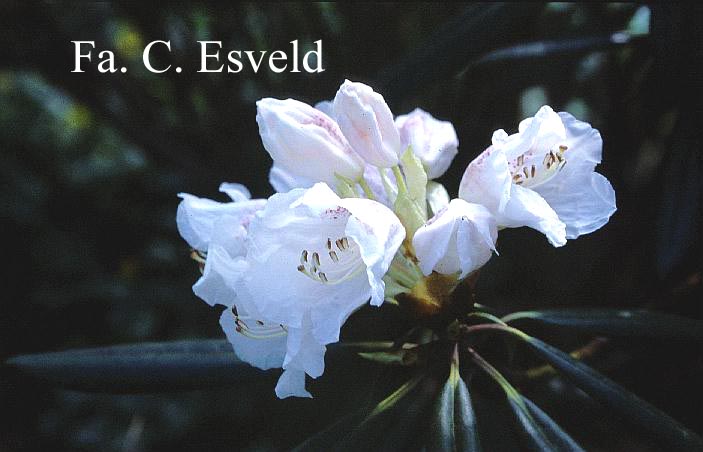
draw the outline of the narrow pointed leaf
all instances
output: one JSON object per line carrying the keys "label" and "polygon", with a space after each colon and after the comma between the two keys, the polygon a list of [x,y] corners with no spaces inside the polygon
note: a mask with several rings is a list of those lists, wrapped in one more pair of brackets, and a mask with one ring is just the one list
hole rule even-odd
{"label": "narrow pointed leaf", "polygon": [[233,352],[230,344],[223,340],[188,340],[172,342],[147,343],[24,355],[13,357],[6,361],[7,365],[31,376],[36,377],[65,388],[88,391],[113,393],[154,392],[193,389],[233,384],[249,378],[262,377],[261,371],[239,360]]}
{"label": "narrow pointed leaf", "polygon": [[357,428],[363,421],[366,415],[365,410],[358,410],[348,415],[344,416],[336,422],[308,439],[294,449],[295,452],[301,452],[329,450],[335,450],[337,444],[353,430]]}
{"label": "narrow pointed leaf", "polygon": [[456,392],[456,383],[450,376],[445,383],[435,404],[432,423],[430,427],[428,438],[428,445],[429,449],[443,452],[446,451],[457,451],[454,424],[455,394]]}
{"label": "narrow pointed leaf", "polygon": [[558,450],[576,452],[584,452],[583,448],[551,418],[535,404],[530,400],[523,396],[522,397],[523,402],[532,417],[542,428],[549,440]]}
{"label": "narrow pointed leaf", "polygon": [[480,451],[475,415],[466,384],[459,374],[457,353],[452,363],[449,376],[442,389],[434,405],[433,417],[428,436],[428,450],[445,451]]}
{"label": "narrow pointed leaf", "polygon": [[591,309],[556,309],[552,310],[515,312],[504,317],[503,320],[510,323],[520,321],[531,321],[563,327],[568,327],[603,335],[619,337],[641,337],[703,341],[703,321],[696,320],[680,316],[644,310]]}
{"label": "narrow pointed leaf", "polygon": [[369,414],[365,416],[361,422],[347,434],[340,437],[338,442],[332,450],[354,451],[359,450],[378,450],[379,442],[383,441],[387,432],[395,422],[398,414],[408,411],[420,394],[418,386],[425,376],[420,375],[410,380],[376,405]]}
{"label": "narrow pointed leaf", "polygon": [[471,350],[472,357],[475,363],[487,373],[504,391],[508,402],[518,426],[520,434],[526,448],[535,451],[555,451],[560,450],[550,440],[540,425],[534,418],[525,404],[521,395],[507,380],[502,374],[489,363],[479,355],[475,351]]}
{"label": "narrow pointed leaf", "polygon": [[481,451],[477,426],[476,417],[467,384],[462,378],[460,378],[456,390],[454,401],[455,405],[454,410],[454,422],[456,446],[458,451]]}
{"label": "narrow pointed leaf", "polygon": [[703,439],[660,410],[641,399],[583,363],[574,359],[568,354],[551,346],[512,327],[486,324],[469,327],[468,331],[497,330],[512,334],[526,343],[565,377],[596,400],[626,421],[659,440],[662,444],[667,446],[667,450],[703,450]]}

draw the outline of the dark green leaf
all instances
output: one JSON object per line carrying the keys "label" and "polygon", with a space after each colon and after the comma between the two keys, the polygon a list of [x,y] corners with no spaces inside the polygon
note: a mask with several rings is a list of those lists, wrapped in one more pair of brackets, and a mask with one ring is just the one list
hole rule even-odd
{"label": "dark green leaf", "polygon": [[428,446],[430,450],[445,451],[479,451],[480,447],[476,425],[476,421],[474,412],[467,386],[459,373],[458,362],[453,361],[448,379],[435,403],[433,417],[428,436]]}
{"label": "dark green leaf", "polygon": [[472,59],[499,46],[511,43],[514,39],[510,32],[518,24],[523,23],[526,17],[534,17],[544,6],[529,2],[515,3],[492,3],[471,5],[460,15],[423,41],[423,45],[416,49],[400,62],[384,69],[377,78],[380,90],[391,104],[439,81],[445,80],[455,75]]}
{"label": "dark green leaf", "polygon": [[559,450],[577,452],[582,452],[584,449],[569,436],[560,426],[535,404],[524,396],[522,396],[523,403],[533,418],[541,427],[552,444]]}
{"label": "dark green leaf", "polygon": [[703,322],[680,316],[643,310],[593,309],[556,309],[552,310],[515,312],[506,316],[502,319],[507,322],[532,321],[563,327],[568,327],[603,335],[620,337],[627,336],[703,341]]}
{"label": "dark green leaf", "polygon": [[497,325],[479,325],[472,330],[498,330],[509,333],[529,344],[536,352],[569,380],[596,400],[620,416],[626,421],[640,428],[668,446],[669,450],[703,450],[703,440],[693,432],[688,429],[669,416],[581,362],[574,359],[566,353],[553,347],[514,328]]}
{"label": "dark green leaf", "polygon": [[361,450],[379,450],[383,441],[387,439],[389,431],[397,424],[401,422],[400,417],[408,414],[422,397],[422,392],[419,387],[425,376],[417,376],[403,385],[375,406],[369,414],[354,428],[348,434],[341,437],[332,450],[356,451]]}
{"label": "dark green leaf", "polygon": [[327,450],[334,450],[336,445],[352,431],[358,427],[364,420],[366,412],[362,409],[348,415],[344,416],[327,428],[319,432],[305,441],[294,449],[295,452],[320,451]]}
{"label": "dark green leaf", "polygon": [[541,425],[535,420],[525,404],[522,397],[519,393],[507,380],[499,371],[474,351],[470,349],[474,362],[488,374],[504,391],[508,402],[519,428],[519,432],[526,447],[531,450],[538,451],[549,451],[558,450],[542,429]]}
{"label": "dark green leaf", "polygon": [[[268,378],[269,374],[239,360],[227,340],[185,340],[172,342],[146,343],[23,355],[8,359],[5,364],[24,373],[64,388],[95,392],[119,393],[176,391],[221,386],[237,383],[247,379]],[[393,346],[392,342],[360,342],[356,343],[340,343],[328,348],[328,353],[349,353],[351,357],[358,350],[384,350]]]}
{"label": "dark green leaf", "polygon": [[625,31],[598,36],[577,37],[568,39],[550,40],[524,43],[491,51],[469,63],[462,73],[474,67],[492,63],[520,61],[529,59],[546,58],[563,54],[577,54],[590,52],[611,47],[617,47],[629,44],[635,41],[639,42],[644,39],[639,36],[633,36]]}
{"label": "dark green leaf", "polygon": [[69,389],[115,393],[168,391],[210,387],[236,383],[248,378],[262,377],[262,372],[237,358],[228,342],[223,340],[192,340],[184,341],[125,345],[16,356],[8,360],[5,364],[29,375]]}

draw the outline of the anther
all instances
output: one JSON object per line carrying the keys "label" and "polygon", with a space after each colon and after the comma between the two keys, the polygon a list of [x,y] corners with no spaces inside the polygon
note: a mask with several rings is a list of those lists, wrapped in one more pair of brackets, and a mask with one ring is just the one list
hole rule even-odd
{"label": "anther", "polygon": [[335,263],[339,261],[339,259],[335,251],[329,251],[329,255],[330,257]]}
{"label": "anther", "polygon": [[325,274],[326,273],[320,272],[319,274],[320,280],[326,283],[328,280]]}
{"label": "anther", "polygon": [[319,255],[317,252],[314,252],[312,256],[314,265],[318,267],[320,266],[320,262]]}

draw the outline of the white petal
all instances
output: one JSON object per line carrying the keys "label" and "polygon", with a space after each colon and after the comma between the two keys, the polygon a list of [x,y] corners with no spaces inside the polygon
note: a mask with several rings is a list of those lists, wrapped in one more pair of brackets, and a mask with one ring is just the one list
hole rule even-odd
{"label": "white petal", "polygon": [[210,248],[203,271],[203,274],[193,286],[193,293],[211,306],[218,304],[230,307],[234,305],[236,298],[235,286],[237,281],[246,269],[244,262],[239,258],[232,259],[221,247],[214,246]]}
{"label": "white petal", "polygon": [[534,188],[549,204],[556,212],[561,220],[566,224],[567,238],[571,239],[594,231],[603,226],[616,209],[614,191],[608,180],[593,170],[601,160],[602,152],[602,139],[599,132],[587,123],[578,120],[568,113],[560,111],[559,116],[566,129],[566,139],[564,143],[568,148],[564,153],[567,163],[560,172],[547,182]]}
{"label": "white petal", "polygon": [[[424,275],[429,275],[437,267],[439,262],[446,256],[450,254],[456,256],[456,247],[450,247],[453,238],[455,242],[455,229],[454,231],[455,219],[448,211],[448,207],[441,210],[424,225],[416,231],[412,241],[416,256],[418,257],[420,268]],[[458,256],[456,269],[447,271],[447,273],[453,273],[458,272]]]}
{"label": "white petal", "polygon": [[553,186],[540,191],[553,209],[558,213],[559,219],[566,224],[566,238],[575,239],[581,235],[591,233],[606,224],[616,209],[615,193],[609,181],[599,173],[591,172],[589,180],[577,185],[567,185],[557,192],[553,191]]}
{"label": "white petal", "polygon": [[405,230],[399,220],[391,210],[379,203],[372,200],[348,198],[340,201],[340,205],[349,210],[352,214],[347,224],[345,233],[357,243],[360,249],[362,259],[366,265],[366,270],[371,290],[371,304],[377,306],[383,304],[385,286],[382,279],[389,267],[392,260],[405,237]]}
{"label": "white petal", "polygon": [[510,197],[512,182],[507,160],[504,152],[494,146],[491,146],[469,164],[461,180],[459,191],[459,197],[469,202],[481,204],[488,208],[494,214],[504,209]]}
{"label": "white petal", "polygon": [[251,198],[251,194],[249,190],[243,185],[238,183],[228,183],[224,182],[219,186],[219,191],[226,194],[235,202],[239,202],[248,200]]}
{"label": "white petal", "polygon": [[461,272],[460,279],[484,265],[490,258],[495,248],[495,242],[497,238],[497,231],[495,219],[486,208],[480,205],[468,203],[460,199],[454,199],[449,203],[448,207],[437,214],[425,225],[418,230],[413,238],[413,244],[422,270],[425,275],[430,274],[433,270],[443,274],[453,274]]}
{"label": "white petal", "polygon": [[179,232],[192,248],[203,251],[207,250],[210,242],[215,221],[223,215],[229,215],[246,220],[263,207],[265,200],[250,200],[238,202],[221,203],[211,200],[194,196],[189,194],[182,193],[178,196],[182,198],[177,211],[177,224]]}
{"label": "white petal", "polygon": [[566,227],[555,212],[550,206],[540,195],[533,191],[513,184],[511,192],[511,197],[504,210],[499,213],[496,218],[499,225],[509,227],[514,227],[527,226],[544,233],[551,244],[556,247],[563,246],[566,242]]}
{"label": "white petal", "polygon": [[334,100],[334,109],[335,117],[343,133],[353,148],[367,163],[380,167],[391,167],[397,165],[401,151],[400,138],[394,123],[392,114],[383,97],[368,86],[361,83],[346,80],[339,89]]}
{"label": "white petal", "polygon": [[333,119],[335,118],[333,101],[329,101],[325,100],[319,102],[314,105],[314,109],[315,108],[321,111]]}
{"label": "white petal", "polygon": [[295,369],[289,369],[284,371],[279,379],[275,389],[276,394],[278,398],[297,397],[302,397],[311,398],[312,396],[305,388],[305,372]]}
{"label": "white petal", "polygon": [[283,364],[283,368],[288,369],[300,369],[313,378],[316,378],[323,374],[325,365],[324,358],[326,347],[318,343],[313,336],[311,330],[312,326],[310,318],[306,317],[301,328],[289,328],[288,333],[286,347],[286,355]]}
{"label": "white petal", "polygon": [[301,102],[292,99],[282,100],[267,98],[257,101],[257,121],[262,142],[277,166],[298,177],[335,184],[335,173],[354,180],[359,178],[363,171],[363,162],[359,156],[355,154],[335,121],[321,111]]}
{"label": "white petal", "polygon": [[269,182],[276,192],[280,193],[284,193],[296,188],[308,188],[315,184],[314,180],[300,176],[297,176],[278,166],[274,163],[269,174]]}
{"label": "white petal", "polygon": [[514,159],[528,151],[535,148],[541,148],[540,143],[546,143],[550,144],[543,150],[546,152],[552,144],[565,140],[566,136],[566,131],[563,123],[558,114],[553,111],[550,106],[542,106],[533,118],[528,118],[522,121],[519,126],[519,132],[506,138],[502,147],[508,160]]}
{"label": "white petal", "polygon": [[427,173],[428,178],[433,179],[437,178],[444,174],[458,152],[458,140],[455,129],[450,122],[438,120],[425,111],[418,108],[408,114],[399,116],[394,120],[400,136],[402,149],[412,146],[413,153],[420,158]]}
{"label": "white petal", "polygon": [[[233,312],[228,308],[223,311],[220,318],[220,324],[234,350],[236,355],[242,360],[254,366],[263,370],[282,367],[286,349],[286,335],[283,335],[268,339],[256,339],[247,337],[236,330],[235,318]],[[270,328],[273,325],[265,325]]]}

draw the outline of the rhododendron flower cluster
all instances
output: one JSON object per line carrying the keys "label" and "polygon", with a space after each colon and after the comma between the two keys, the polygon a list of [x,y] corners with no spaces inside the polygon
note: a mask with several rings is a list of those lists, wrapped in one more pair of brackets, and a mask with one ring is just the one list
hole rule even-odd
{"label": "rhododendron flower cluster", "polygon": [[[223,183],[220,189],[232,199],[226,204],[182,193],[177,215],[178,230],[191,247],[203,273],[193,287],[195,294],[211,305],[225,306],[219,321],[237,356],[260,369],[283,368],[276,390],[278,397],[307,396],[306,377],[318,378],[324,371],[326,346],[339,341],[340,331],[348,317],[363,305],[423,303],[440,309],[447,294],[486,263],[496,251],[499,229],[527,226],[543,233],[554,247],[602,227],[616,210],[614,191],[606,178],[594,171],[601,159],[602,141],[598,131],[567,113],[555,113],[548,105],[520,123],[517,133],[494,132],[491,145],[469,164],[460,183],[458,199],[451,199],[445,187],[436,181],[447,170],[458,151],[458,139],[453,125],[419,109],[395,118],[381,95],[362,83],[344,81],[332,101],[322,101],[314,107],[295,100],[262,99],[257,102],[257,121],[263,145],[274,161],[268,178],[277,193],[267,199],[252,199],[245,186]],[[445,291],[429,290],[429,280],[442,283]]]}

